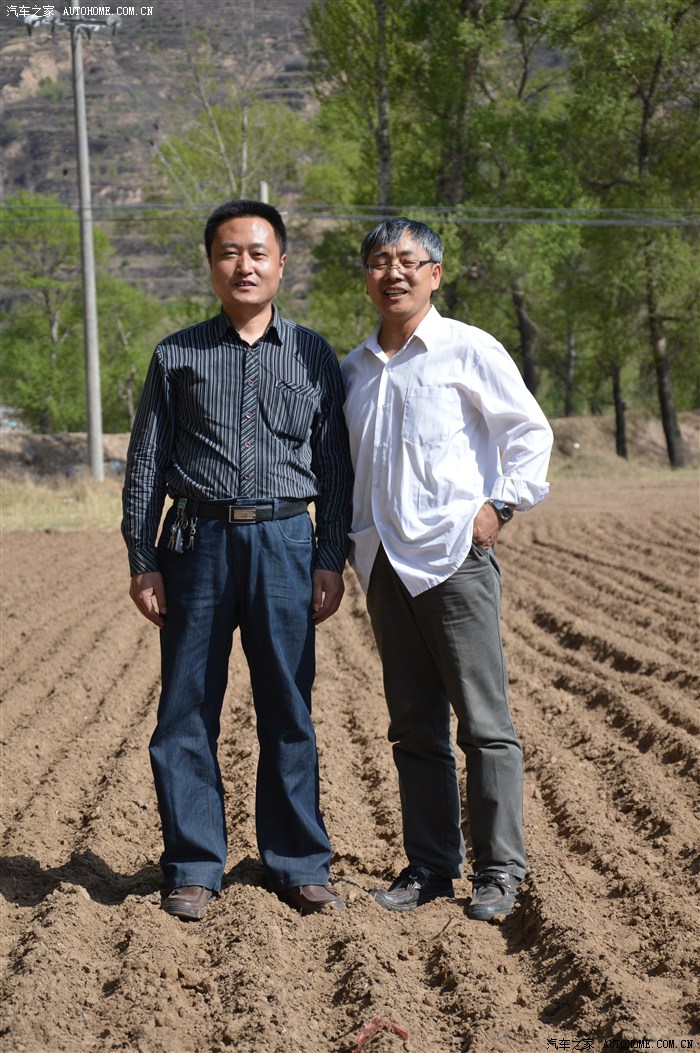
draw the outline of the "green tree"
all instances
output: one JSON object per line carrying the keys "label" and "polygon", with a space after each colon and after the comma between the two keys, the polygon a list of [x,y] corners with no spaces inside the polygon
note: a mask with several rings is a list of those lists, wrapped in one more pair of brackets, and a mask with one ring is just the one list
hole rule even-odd
{"label": "green tree", "polygon": [[357,143],[362,159],[362,170],[357,169],[354,200],[358,203],[376,201],[380,209],[388,208],[398,199],[394,163],[395,141],[400,134],[404,120],[402,104],[412,76],[411,0],[313,0],[307,14],[308,53],[311,80],[322,109],[342,117],[343,139]]}
{"label": "green tree", "polygon": [[[537,353],[539,326],[530,316],[533,284],[552,272],[554,255],[570,251],[571,237],[544,236],[538,229],[518,230],[504,224],[489,226],[469,222],[476,209],[553,206],[577,200],[578,188],[561,144],[566,134],[559,101],[565,78],[565,62],[538,67],[533,54],[566,29],[549,15],[546,3],[469,0],[441,0],[439,19],[429,0],[398,0],[390,5],[391,47],[384,48],[378,7],[373,0],[315,0],[310,9],[311,72],[320,104],[318,154],[327,147],[325,168],[315,170],[305,189],[316,200],[323,200],[322,179],[328,178],[329,194],[339,188],[344,203],[362,204],[377,200],[380,214],[394,201],[430,222],[446,240],[448,250],[440,302],[451,315],[510,334],[529,387],[538,390]],[[311,299],[330,300],[335,289],[348,307],[341,272],[328,274],[325,267],[314,280]],[[382,194],[381,136],[390,138],[391,195]],[[317,260],[331,256],[322,242]],[[380,114],[386,114],[388,130],[381,131]],[[342,115],[343,141],[335,133]],[[368,223],[358,224],[357,244]],[[539,302],[546,307],[546,298],[540,289]]]}
{"label": "green tree", "polygon": [[[391,4],[391,46],[383,48],[375,0],[314,0],[309,27],[312,73],[320,105],[316,154],[326,160],[307,183],[315,201],[323,200],[323,180],[339,202],[356,208],[378,200],[381,164],[378,138],[381,87],[386,93],[391,164],[391,200],[428,220],[443,236],[448,249],[440,301],[450,314],[494,331],[515,354],[527,383],[548,410],[569,413],[583,405],[614,405],[623,449],[625,397],[646,406],[653,374],[672,463],[682,457],[674,405],[697,404],[698,228],[662,226],[691,208],[699,168],[698,0],[574,0],[441,0],[438,19],[432,0],[398,0]],[[347,316],[349,273],[340,265],[315,272],[311,298],[331,309],[336,290]],[[370,211],[357,225],[357,244],[373,217]],[[322,240],[316,253],[319,261],[332,257]],[[530,224],[516,214],[537,209]],[[380,57],[384,58],[381,86],[375,74]],[[355,318],[363,312],[358,293]],[[646,338],[638,324],[645,317]]]}
{"label": "green tree", "polygon": [[[593,0],[584,7],[590,16],[578,42],[578,50],[571,71],[573,89],[568,104],[582,181],[606,208],[641,217],[636,226],[620,227],[619,236],[632,267],[628,285],[634,291],[627,323],[634,327],[634,312],[642,311],[646,321],[647,339],[670,463],[680,467],[685,459],[677,417],[673,367],[697,346],[687,338],[690,325],[697,322],[699,265],[697,231],[665,225],[692,205],[697,193],[700,152],[698,128],[700,97],[698,62],[700,51],[700,6],[691,0],[650,0],[641,6],[632,0]],[[603,267],[602,280],[610,277],[610,267]],[[679,273],[678,259],[689,269]]]}
{"label": "green tree", "polygon": [[[0,263],[3,272],[4,298],[2,323],[2,375],[4,400],[17,407],[27,422],[45,432],[84,430],[86,421],[84,379],[80,238],[78,218],[73,211],[53,196],[21,192],[3,202],[3,245]],[[104,425],[106,431],[128,431],[153,346],[154,330],[162,325],[164,309],[123,281],[105,273],[111,250],[107,236],[98,229],[94,230]]]}
{"label": "green tree", "polygon": [[181,276],[190,279],[194,312],[212,300],[202,242],[204,223],[214,207],[226,198],[260,197],[262,183],[267,184],[270,200],[279,205],[294,188],[309,145],[309,123],[304,114],[286,101],[284,88],[276,86],[282,79],[279,57],[272,53],[252,4],[237,14],[236,48],[223,72],[221,63],[210,58],[219,48],[216,19],[189,34],[178,73],[178,88],[187,98],[180,112],[193,115],[172,135],[159,130],[154,141],[154,173],[151,185],[146,188],[146,199],[155,205],[149,216],[154,244]]}

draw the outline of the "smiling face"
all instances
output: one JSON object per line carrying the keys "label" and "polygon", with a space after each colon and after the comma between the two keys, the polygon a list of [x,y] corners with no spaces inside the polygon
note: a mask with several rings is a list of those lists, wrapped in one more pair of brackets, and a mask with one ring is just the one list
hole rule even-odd
{"label": "smiling face", "polygon": [[209,263],[212,277],[212,285],[228,316],[234,323],[247,320],[269,307],[279,288],[287,255],[282,255],[273,228],[269,222],[261,217],[252,216],[229,219],[218,226],[212,241]]}
{"label": "smiling face", "polygon": [[[439,288],[442,270],[441,263],[423,262],[413,274],[402,271],[399,265],[405,261],[425,261],[427,252],[406,232],[397,244],[376,246],[371,252],[367,260],[368,268],[366,272],[367,292],[386,323],[397,323],[406,329],[417,326],[430,309],[432,292]],[[388,270],[374,271],[371,265],[384,263],[390,265]]]}

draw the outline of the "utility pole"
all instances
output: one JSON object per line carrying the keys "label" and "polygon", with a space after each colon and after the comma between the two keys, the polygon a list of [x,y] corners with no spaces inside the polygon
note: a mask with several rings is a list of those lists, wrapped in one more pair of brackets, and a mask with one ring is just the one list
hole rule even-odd
{"label": "utility pole", "polygon": [[78,11],[78,0],[72,0],[71,8],[76,14],[60,14],[55,9],[45,16],[28,15],[25,20],[29,33],[35,25],[46,25],[52,28],[68,28],[71,35],[72,69],[80,211],[84,346],[85,384],[87,416],[88,458],[92,477],[97,481],[104,481],[104,470],[101,393],[92,206],[83,63],[82,58],[82,37],[109,26],[114,32],[120,20],[115,16],[81,18]]}

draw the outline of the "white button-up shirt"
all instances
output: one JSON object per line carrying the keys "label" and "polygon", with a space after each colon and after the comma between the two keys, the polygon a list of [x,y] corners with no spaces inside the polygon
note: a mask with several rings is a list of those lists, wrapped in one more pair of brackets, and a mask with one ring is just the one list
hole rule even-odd
{"label": "white button-up shirt", "polygon": [[347,356],[342,365],[346,397],[344,406],[355,472],[351,561],[365,592],[379,544],[413,597],[445,580],[458,569],[471,548],[474,517],[487,499],[500,499],[520,510],[528,510],[545,497],[549,489],[546,477],[553,437],[549,424],[508,353],[491,335],[477,328],[441,316],[433,306],[402,349],[389,359],[378,344],[378,329]]}

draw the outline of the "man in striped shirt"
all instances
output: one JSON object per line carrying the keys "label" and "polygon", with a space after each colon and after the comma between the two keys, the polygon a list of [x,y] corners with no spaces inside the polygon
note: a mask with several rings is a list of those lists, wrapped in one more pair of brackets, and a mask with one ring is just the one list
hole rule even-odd
{"label": "man in striped shirt", "polygon": [[[239,199],[219,205],[206,222],[205,243],[213,287],[223,307],[217,316],[167,337],[154,352],[132,433],[123,496],[123,532],[129,555],[132,599],[142,614],[161,629],[162,691],[150,752],[163,830],[164,910],[180,918],[198,920],[220,887],[226,859],[226,824],[217,743],[233,633],[238,627],[250,671],[260,747],[256,799],[256,834],[269,888],[303,914],[345,904],[328,885],[331,849],[319,805],[318,757],[311,715],[311,690],[315,672],[315,626],[337,611],[343,592],[342,572],[347,554],[352,478],[338,361],[328,343],[316,333],[281,317],[274,303],[286,261],[286,229],[278,210],[264,203]],[[157,542],[158,527],[166,495],[174,498]],[[315,503],[315,531],[306,506]]]}

